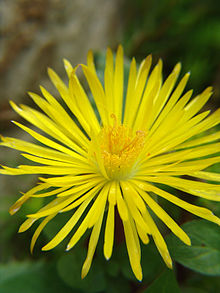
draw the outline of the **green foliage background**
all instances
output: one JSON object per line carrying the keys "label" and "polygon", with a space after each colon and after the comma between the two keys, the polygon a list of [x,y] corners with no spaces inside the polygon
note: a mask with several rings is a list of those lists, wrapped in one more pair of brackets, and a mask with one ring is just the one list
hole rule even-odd
{"label": "green foliage background", "polygon": [[[122,242],[116,245],[110,262],[105,261],[102,251],[102,241],[100,241],[90,274],[82,281],[80,277],[81,267],[86,254],[86,235],[71,252],[64,252],[65,245],[63,244],[51,252],[41,253],[40,247],[49,240],[65,219],[60,218],[47,226],[37,244],[34,255],[29,254],[28,246],[34,229],[24,234],[17,234],[18,228],[27,213],[41,205],[39,201],[29,202],[17,215],[10,217],[8,213],[8,208],[18,196],[17,191],[21,181],[13,181],[15,186],[5,190],[5,196],[0,197],[0,293],[38,293],[63,292],[67,293],[76,292],[135,292],[204,293],[220,292],[220,228],[216,225],[197,219],[164,201],[160,202],[166,209],[182,226],[192,239],[192,247],[187,247],[171,234],[162,226],[171,254],[176,263],[173,271],[168,270],[163,263],[152,242],[148,246],[142,247],[142,261],[144,278],[142,283],[138,283],[133,276],[129,265],[125,246]],[[215,108],[220,105],[220,87],[219,83],[220,77],[219,53],[220,49],[220,8],[218,0],[163,0],[139,1],[127,0],[121,8],[123,25],[121,36],[115,43],[123,43],[126,56],[130,57],[135,56],[139,61],[149,53],[153,53],[155,63],[160,56],[164,61],[164,75],[166,76],[178,60],[182,62],[184,72],[191,71],[191,78],[188,86],[194,88],[196,94],[210,84],[214,87],[214,94],[210,107]],[[214,211],[216,215],[220,216],[220,204],[203,200],[193,199],[195,203],[206,206]],[[97,52],[96,58],[98,70],[103,70],[103,52]],[[23,176],[21,180],[26,189],[35,182],[35,179]],[[220,166],[216,165],[210,169],[219,172]],[[175,191],[179,197],[183,195]]]}

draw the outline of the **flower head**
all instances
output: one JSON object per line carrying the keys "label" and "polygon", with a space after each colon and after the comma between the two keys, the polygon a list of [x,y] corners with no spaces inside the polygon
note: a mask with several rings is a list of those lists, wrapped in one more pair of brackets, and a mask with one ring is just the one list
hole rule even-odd
{"label": "flower head", "polygon": [[137,70],[135,59],[131,61],[128,84],[124,86],[123,49],[119,46],[114,60],[111,50],[107,50],[103,86],[97,75],[92,53],[88,52],[88,64],[81,66],[92,94],[92,100],[88,98],[77,76],[77,67],[73,68],[68,61],[64,60],[65,68],[70,82],[66,86],[53,70],[49,69],[49,75],[62,100],[58,102],[45,88],[41,87],[42,96],[30,92],[29,95],[42,111],[36,110],[24,105],[18,106],[11,102],[13,109],[21,116],[40,130],[42,134],[18,122],[13,122],[33,137],[38,143],[27,142],[19,139],[2,137],[1,145],[21,151],[23,156],[36,164],[32,165],[21,165],[16,168],[3,166],[0,173],[10,175],[33,174],[43,174],[38,185],[25,193],[10,209],[11,214],[15,213],[30,197],[49,197],[50,202],[34,213],[27,216],[27,220],[20,227],[20,232],[26,231],[35,222],[42,219],[33,236],[31,244],[31,251],[44,226],[59,213],[72,212],[71,217],[51,241],[41,249],[50,250],[59,244],[67,235],[73,233],[66,250],[70,250],[80,239],[87,229],[92,229],[88,247],[88,253],[82,269],[82,278],[88,273],[98,241],[104,216],[106,219],[104,233],[104,253],[106,260],[111,257],[114,241],[115,213],[118,213],[123,224],[126,244],[131,267],[137,279],[142,280],[140,240],[146,245],[151,235],[161,255],[168,267],[172,268],[172,262],[166,244],[151,215],[150,210],[167,225],[170,230],[186,244],[190,246],[190,239],[177,223],[173,220],[153,198],[152,193],[163,198],[195,215],[220,225],[220,220],[208,209],[191,204],[157,186],[158,182],[195,196],[220,202],[220,186],[214,183],[208,183],[200,180],[220,181],[220,175],[202,170],[220,161],[219,146],[220,132],[209,134],[205,132],[220,122],[220,108],[210,115],[210,111],[200,111],[211,95],[212,91],[210,87],[191,100],[192,90],[182,94],[190,74],[185,74],[176,86],[181,66],[178,62],[166,80],[162,83],[162,60],[150,72],[151,64],[151,56],[146,57]]}

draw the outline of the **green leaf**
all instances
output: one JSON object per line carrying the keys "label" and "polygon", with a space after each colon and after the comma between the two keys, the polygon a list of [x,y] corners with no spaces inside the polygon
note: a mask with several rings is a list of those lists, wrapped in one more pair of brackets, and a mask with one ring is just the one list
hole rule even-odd
{"label": "green leaf", "polygon": [[5,293],[25,292],[32,293],[55,293],[53,292],[61,293],[63,292],[68,293],[72,293],[71,289],[67,287],[57,275],[56,270],[53,264],[49,263],[39,262],[12,262],[14,263],[2,264],[0,266],[0,292]]}
{"label": "green leaf", "polygon": [[128,293],[133,292],[131,288],[131,286],[129,282],[125,278],[121,277],[117,277],[113,278],[108,278],[107,285],[107,287],[105,293],[120,293],[124,292]]}
{"label": "green leaf", "polygon": [[171,270],[166,269],[143,293],[159,293],[157,292],[164,293],[179,293],[180,291],[173,271]]}
{"label": "green leaf", "polygon": [[191,287],[184,287],[181,289],[181,293],[207,293],[207,291],[205,291],[199,288]]}
{"label": "green leaf", "polygon": [[167,240],[168,245],[172,258],[181,264],[195,271],[208,275],[220,275],[220,227],[217,225],[204,220],[196,220],[182,225],[183,230],[188,234],[192,242],[192,246],[188,246],[183,243],[173,235],[170,235]]}
{"label": "green leaf", "polygon": [[[152,282],[166,267],[153,242],[152,238],[150,243],[146,245],[141,245],[141,252],[142,250],[141,257],[141,264],[143,271],[143,281]],[[126,247],[125,243],[122,243],[115,251],[114,260],[116,260],[119,265],[119,269],[124,277],[135,282],[137,281],[132,270],[130,265]],[[108,261],[111,262],[112,260]]]}
{"label": "green leaf", "polygon": [[87,276],[82,281],[81,276],[81,272],[82,266],[86,256],[86,250],[80,247],[76,247],[75,249],[70,252],[63,255],[58,261],[57,268],[59,275],[66,284],[75,289],[81,290],[84,292],[100,292],[105,291],[106,285],[106,281],[103,269],[99,263],[94,259],[90,270]]}

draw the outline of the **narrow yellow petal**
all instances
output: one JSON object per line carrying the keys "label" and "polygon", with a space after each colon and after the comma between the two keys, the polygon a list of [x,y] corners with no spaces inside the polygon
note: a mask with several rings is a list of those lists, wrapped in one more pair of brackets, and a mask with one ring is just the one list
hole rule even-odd
{"label": "narrow yellow petal", "polygon": [[73,209],[77,207],[88,198],[91,196],[93,197],[103,188],[104,184],[102,183],[97,185],[92,189],[88,190],[87,188],[87,190],[83,196],[79,194],[80,195],[76,197],[79,199],[77,199],[71,204],[66,207],[59,212],[62,213]]}
{"label": "narrow yellow petal", "polygon": [[72,162],[62,162],[55,160],[48,159],[42,158],[35,156],[27,154],[21,154],[21,155],[29,160],[30,160],[34,162],[46,165],[54,166],[69,167],[74,166],[76,165]]}
{"label": "narrow yellow petal", "polygon": [[89,50],[87,56],[87,60],[88,68],[92,71],[93,71],[94,74],[96,74],[95,64],[94,62],[94,58],[92,50]]}
{"label": "narrow yellow petal", "polygon": [[94,174],[87,174],[77,175],[79,174],[78,171],[75,175],[71,176],[70,175],[66,176],[57,177],[47,178],[41,178],[41,180],[48,183],[49,185],[54,186],[61,186],[70,185],[72,186],[77,185],[81,185],[89,182],[91,185],[93,181],[94,183],[94,185],[99,182],[104,180],[103,179],[101,176]]}
{"label": "narrow yellow petal", "polygon": [[33,253],[33,250],[36,242],[40,234],[49,221],[50,221],[58,214],[53,214],[47,217],[43,220],[35,231],[32,238],[30,248],[31,253]]}
{"label": "narrow yellow petal", "polygon": [[104,82],[105,88],[106,102],[109,113],[113,113],[113,106],[114,102],[113,97],[114,93],[113,89],[114,79],[114,67],[113,56],[112,52],[108,47],[106,54],[106,60],[104,76]]}
{"label": "narrow yellow petal", "polygon": [[113,204],[110,203],[109,205],[107,218],[106,223],[104,241],[104,255],[107,260],[108,260],[111,258],[113,246],[114,238],[114,219],[115,215],[114,210],[115,209]]}
{"label": "narrow yellow petal", "polygon": [[21,197],[10,207],[9,212],[11,215],[15,214],[26,201],[36,193],[40,191],[44,190],[48,188],[48,184],[44,183],[45,184],[40,184],[30,189],[30,190],[23,194],[23,196]]}
{"label": "narrow yellow petal", "polygon": [[105,210],[106,203],[108,195],[110,185],[108,184],[106,185],[104,185],[92,208],[93,209],[93,213],[88,226],[90,228],[95,225],[98,220],[99,219],[101,214],[103,210]]}
{"label": "narrow yellow petal", "polygon": [[178,63],[175,67],[173,71],[168,77],[161,88],[160,93],[156,99],[154,105],[154,109],[153,120],[155,120],[163,107],[167,101],[178,77],[181,67],[180,63]]}
{"label": "narrow yellow petal", "polygon": [[124,122],[126,124],[128,124],[130,117],[132,106],[135,100],[134,98],[134,94],[136,79],[137,72],[136,71],[136,63],[135,58],[132,58],[131,64],[130,67],[128,82],[126,97],[125,102]]}
{"label": "narrow yellow petal", "polygon": [[[220,182],[220,174],[218,173],[208,172],[200,171],[196,171],[198,172],[194,172],[193,171],[192,176],[194,176],[201,179],[209,180],[213,181]],[[219,159],[220,161],[220,158]]]}
{"label": "narrow yellow petal", "polygon": [[68,148],[65,147],[60,144],[57,143],[36,132],[29,128],[25,126],[20,123],[16,122],[13,123],[15,124],[25,131],[37,140],[45,145],[50,147],[54,149],[70,155],[71,156],[81,160],[83,160],[83,157]]}
{"label": "narrow yellow petal", "polygon": [[99,218],[92,231],[89,242],[88,251],[87,256],[82,268],[81,277],[84,278],[88,273],[89,269],[90,269],[94,254],[98,241],[101,229],[103,219],[104,211],[103,209],[102,211]]}
{"label": "narrow yellow petal", "polygon": [[204,90],[201,94],[196,97],[185,107],[185,111],[186,111],[185,115],[187,118],[188,119],[195,115],[207,102],[210,97],[211,97],[212,91],[212,87],[208,87],[208,88]]}
{"label": "narrow yellow petal", "polygon": [[149,206],[154,213],[160,218],[175,235],[186,244],[191,246],[191,242],[188,236],[176,223],[159,205],[145,192],[144,192],[140,189],[137,190]]}
{"label": "narrow yellow petal", "polygon": [[162,257],[168,267],[168,268],[172,269],[172,260],[169,253],[167,246],[165,242],[156,225],[153,220],[148,211],[144,214],[144,218],[145,220],[148,224],[151,229],[151,233],[158,250]]}
{"label": "narrow yellow petal", "polygon": [[[71,102],[75,102],[75,106],[72,110],[72,112],[75,111],[76,104],[77,106],[82,115],[86,119],[88,123],[88,128],[90,124],[90,126],[97,134],[100,130],[100,126],[97,118],[90,102],[85,92],[76,75],[77,74],[72,74],[69,82],[70,94],[73,101]],[[87,133],[89,134],[89,130]]]}
{"label": "narrow yellow petal", "polygon": [[73,69],[73,68],[71,64],[68,60],[64,58],[63,60],[65,69],[67,73],[68,77],[69,79],[72,73]]}
{"label": "narrow yellow petal", "polygon": [[136,182],[134,183],[137,184],[141,189],[151,191],[160,196],[171,202],[176,205],[188,211],[193,214],[210,221],[215,223],[219,225],[220,223],[220,219],[214,215],[211,211],[206,208],[201,207],[185,202],[187,201],[182,200],[175,196],[170,193],[167,192],[154,186],[147,183],[134,181]]}
{"label": "narrow yellow petal", "polygon": [[75,211],[73,215],[62,228],[50,242],[41,249],[44,251],[50,250],[52,249],[58,245],[72,230],[79,220],[86,208],[88,206],[92,199],[92,197],[90,197],[82,203],[80,207]]}
{"label": "narrow yellow petal", "polygon": [[37,220],[38,219],[31,219],[29,218],[25,220],[19,228],[18,232],[20,233],[24,232],[30,228]]}
{"label": "narrow yellow petal", "polygon": [[123,182],[123,181],[120,183],[122,187],[124,193],[128,194],[130,198],[134,201],[134,203],[140,211],[142,213],[144,213],[146,210],[146,206],[143,200],[137,192],[132,186],[129,182]]}
{"label": "narrow yellow petal", "polygon": [[167,102],[167,103],[161,112],[159,116],[156,121],[152,127],[151,131],[154,131],[167,115],[173,108],[176,103],[180,97],[185,87],[188,80],[190,74],[188,73],[186,74],[185,74],[181,81],[180,81],[178,85]]}
{"label": "narrow yellow petal", "polygon": [[[129,211],[136,224],[137,225],[141,226],[146,232],[149,232],[149,228],[147,224],[145,222],[142,216],[138,210],[133,199],[133,198],[130,193],[126,192],[126,190],[122,187],[123,194],[126,202],[129,209]],[[146,208],[145,211],[146,213]]]}
{"label": "narrow yellow petal", "polygon": [[128,212],[127,207],[123,198],[121,192],[120,188],[118,184],[116,184],[116,198],[118,211],[120,216],[123,221],[127,221],[128,219]]}
{"label": "narrow yellow petal", "polygon": [[[104,191],[100,192],[92,206],[82,222],[79,227],[70,240],[67,246],[66,250],[69,251],[72,247],[76,246],[75,245],[79,240],[88,228],[90,226],[90,222],[94,215],[94,213],[96,210],[100,200],[100,196],[102,200],[102,198],[103,194],[105,196],[106,194],[105,204],[106,202],[109,186],[108,183],[107,185],[103,187],[103,190]],[[103,210],[100,211],[101,213],[104,212],[104,207]],[[100,215],[99,220],[101,217]]]}
{"label": "narrow yellow petal", "polygon": [[207,143],[213,142],[214,141],[220,139],[220,131],[213,133],[209,135],[204,136],[196,139],[191,140],[181,144],[174,149],[177,149],[185,148],[201,145]]}
{"label": "narrow yellow petal", "polygon": [[137,231],[140,238],[144,244],[148,244],[149,242],[149,238],[146,231],[140,226],[138,225],[136,225]]}
{"label": "narrow yellow petal", "polygon": [[[125,102],[127,108],[125,114],[125,123],[131,126],[132,126],[135,121],[136,114],[146,105],[142,105],[141,102],[142,97],[147,78],[151,66],[152,58],[150,54],[146,59],[143,60],[139,68],[138,73],[136,79],[136,83],[132,86],[134,87],[133,91],[129,86],[128,84],[129,97],[128,95],[129,100]],[[152,81],[152,79],[153,78],[149,77],[149,82],[148,82],[145,90],[145,94],[151,92],[151,91],[154,86],[153,85],[151,89]],[[134,62],[131,66],[131,79],[133,74],[136,76],[136,68],[135,59]],[[132,83],[130,81],[130,87],[131,87]],[[151,76],[154,77],[154,74]]]}
{"label": "narrow yellow petal", "polygon": [[[57,198],[53,201],[49,203],[52,204],[53,202],[53,205],[47,205],[43,208],[45,209],[40,209],[37,213],[33,214],[27,215],[27,217],[32,218],[39,218],[47,216],[58,212],[62,209],[67,206],[74,201],[77,195],[77,194],[75,195],[73,190],[71,189],[67,191],[72,195],[67,198],[68,199],[64,198]],[[47,207],[49,208],[46,208]]]}
{"label": "narrow yellow petal", "polygon": [[132,270],[137,279],[140,281],[142,280],[142,269],[140,263],[140,256],[136,241],[134,235],[133,230],[131,226],[130,220],[126,221],[123,221],[124,230],[125,234],[126,244],[129,258]]}
{"label": "narrow yellow petal", "polygon": [[108,111],[106,103],[105,94],[102,86],[97,76],[98,75],[95,75],[93,71],[90,70],[87,66],[83,65],[82,64],[82,68],[85,76],[87,80],[94,99],[98,110],[102,120],[102,122],[105,126],[106,125],[108,120]]}
{"label": "narrow yellow petal", "polygon": [[47,147],[43,147],[35,144],[33,143],[27,142],[19,139],[7,137],[2,137],[2,141],[0,145],[5,146],[21,151],[26,152],[30,154],[49,159],[52,159],[57,160],[63,162],[75,162],[76,160],[75,158],[69,155],[63,153],[59,151],[56,151]]}
{"label": "narrow yellow petal", "polygon": [[114,101],[113,107],[114,105],[114,112],[113,112],[116,116],[117,119],[120,123],[122,120],[122,113],[123,93],[123,86],[124,78],[123,59],[123,49],[121,45],[119,45],[116,55],[115,65],[114,82],[114,97],[113,101]]}
{"label": "narrow yellow petal", "polygon": [[112,181],[109,191],[108,199],[110,204],[115,205],[116,203],[116,187],[117,189],[116,184],[118,184],[114,181]]}

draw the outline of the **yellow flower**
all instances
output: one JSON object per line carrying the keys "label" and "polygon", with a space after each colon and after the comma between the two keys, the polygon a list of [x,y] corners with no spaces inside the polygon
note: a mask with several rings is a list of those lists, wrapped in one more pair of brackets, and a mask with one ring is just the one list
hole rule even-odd
{"label": "yellow flower", "polygon": [[43,219],[34,233],[31,244],[31,251],[44,226],[59,213],[64,213],[71,210],[73,215],[51,241],[41,249],[50,250],[59,244],[75,227],[77,228],[67,246],[67,250],[72,249],[85,232],[91,228],[91,234],[88,247],[88,253],[82,269],[82,277],[86,276],[90,268],[99,237],[104,215],[107,214],[104,233],[104,255],[107,260],[111,257],[114,239],[115,213],[118,212],[123,224],[126,244],[131,267],[137,279],[142,280],[140,240],[146,245],[151,235],[161,255],[168,267],[172,269],[172,262],[166,244],[151,215],[150,210],[167,225],[170,230],[186,244],[190,246],[190,238],[160,206],[151,195],[154,194],[165,199],[195,215],[220,225],[220,219],[207,209],[189,203],[158,187],[157,183],[163,184],[199,197],[220,202],[220,185],[209,183],[202,180],[220,181],[220,175],[202,170],[220,161],[219,146],[220,131],[210,134],[204,132],[220,123],[220,109],[209,115],[210,111],[199,112],[212,94],[210,87],[191,100],[192,90],[182,94],[190,74],[185,74],[179,83],[175,86],[181,67],[178,63],[166,80],[162,83],[162,60],[150,72],[151,56],[146,57],[137,70],[135,59],[131,61],[128,84],[124,87],[123,50],[119,45],[114,62],[112,51],[107,49],[104,77],[104,88],[97,75],[92,53],[88,53],[88,64],[81,66],[92,94],[93,107],[76,75],[77,67],[73,68],[69,62],[64,60],[65,68],[70,82],[66,86],[53,70],[49,69],[49,77],[63,99],[59,103],[45,88],[41,87],[42,97],[33,93],[28,94],[44,113],[24,105],[18,106],[11,102],[13,109],[26,120],[42,131],[43,135],[17,122],[13,122],[29,134],[41,144],[36,144],[13,138],[2,137],[1,145],[21,151],[23,156],[38,164],[32,165],[21,165],[16,168],[3,166],[0,172],[9,175],[32,174],[44,174],[39,184],[24,194],[10,209],[12,215],[30,198],[49,197],[51,201],[35,213],[27,215],[27,219],[21,226],[19,231],[23,232],[39,219]]}

